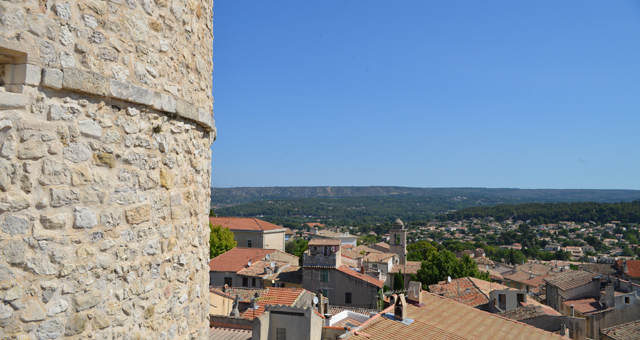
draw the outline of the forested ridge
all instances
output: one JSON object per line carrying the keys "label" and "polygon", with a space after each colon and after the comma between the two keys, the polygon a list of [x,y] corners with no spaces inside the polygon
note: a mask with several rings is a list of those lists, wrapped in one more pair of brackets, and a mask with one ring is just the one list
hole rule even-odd
{"label": "forested ridge", "polygon": [[531,220],[533,224],[556,223],[561,221],[606,223],[615,220],[627,223],[640,223],[640,199],[632,202],[606,203],[585,202],[567,203],[529,203],[513,205],[504,204],[488,207],[469,207],[438,216],[438,220],[445,220],[456,221],[474,218],[479,219],[491,217],[498,221],[503,221],[508,219]]}

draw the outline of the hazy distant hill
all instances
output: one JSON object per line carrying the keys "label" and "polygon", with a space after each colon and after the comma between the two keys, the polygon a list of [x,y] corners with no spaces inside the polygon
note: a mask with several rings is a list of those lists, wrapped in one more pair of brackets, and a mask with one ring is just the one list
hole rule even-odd
{"label": "hazy distant hill", "polygon": [[423,188],[388,186],[369,186],[367,187],[249,187],[227,188],[211,188],[211,205],[215,207],[230,206],[257,201],[268,200],[311,198],[373,197],[394,197],[417,196],[444,197],[471,196],[475,198],[484,197],[491,199],[504,199],[513,202],[538,202],[542,203],[551,202],[619,202],[623,201],[628,202],[640,199],[640,190],[605,190],[583,189],[499,189],[477,188]]}

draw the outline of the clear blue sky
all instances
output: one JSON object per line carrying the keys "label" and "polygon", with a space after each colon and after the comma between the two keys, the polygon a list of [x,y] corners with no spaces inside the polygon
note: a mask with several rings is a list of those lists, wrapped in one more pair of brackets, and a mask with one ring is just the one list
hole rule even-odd
{"label": "clear blue sky", "polygon": [[346,186],[391,185],[422,187],[470,187],[640,189],[640,1],[388,1],[229,1],[214,2],[214,63],[213,82],[214,108],[218,137],[212,148],[212,187],[259,186]]}

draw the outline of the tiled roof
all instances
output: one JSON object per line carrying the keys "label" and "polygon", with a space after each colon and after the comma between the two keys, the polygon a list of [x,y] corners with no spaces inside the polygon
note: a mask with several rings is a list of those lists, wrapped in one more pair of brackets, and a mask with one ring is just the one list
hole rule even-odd
{"label": "tiled roof", "polygon": [[358,308],[353,307],[337,306],[330,306],[329,309],[328,313],[334,315],[346,310],[346,311],[350,311],[358,313],[363,315],[368,316],[372,313],[379,313],[379,311],[374,309]]}
{"label": "tiled roof", "polygon": [[592,278],[600,275],[600,274],[581,271],[569,270],[550,277],[545,278],[544,280],[551,285],[557,287],[562,290],[566,290],[575,288],[592,282]]}
{"label": "tiled roof", "polygon": [[[626,260],[627,270],[624,274],[629,276],[633,278],[640,278],[640,260]],[[621,260],[617,260],[615,265],[619,268],[623,268],[623,261]]]}
{"label": "tiled roof", "polygon": [[482,311],[427,292],[423,292],[423,307],[418,307],[412,304],[407,305],[407,317],[414,320],[409,326],[382,316],[372,321],[365,322],[361,332],[366,334],[357,334],[350,338],[354,340],[392,340],[396,339],[403,340],[460,339],[513,339],[517,340],[542,339],[564,339],[559,335],[555,334],[512,320]]}
{"label": "tiled roof", "polygon": [[565,301],[562,303],[568,307],[574,304],[574,309],[584,315],[592,313],[602,311],[608,308],[601,306],[598,299],[594,298],[584,298],[586,299],[570,300]]}
{"label": "tiled roof", "polygon": [[526,281],[530,279],[532,274],[530,274],[527,272],[519,271],[517,271],[511,274],[505,275],[504,274],[504,279],[507,280],[518,282],[522,282]]}
{"label": "tiled roof", "polygon": [[388,260],[396,255],[392,253],[371,253],[367,255],[366,254],[365,259],[369,262],[380,263],[390,261]]}
{"label": "tiled roof", "polygon": [[542,275],[534,277],[534,278],[523,281],[520,281],[523,283],[530,286],[539,287],[540,284],[545,284],[544,279],[551,276],[551,274],[544,274],[546,275]]}
{"label": "tiled roof", "polygon": [[541,306],[528,305],[528,306],[521,307],[497,313],[498,315],[514,320],[519,321],[533,318],[541,316],[547,315]]}
{"label": "tiled roof", "polygon": [[613,264],[605,264],[589,263],[585,263],[580,265],[583,268],[581,269],[589,272],[596,273],[597,273],[605,275],[614,275],[618,273],[618,271]]}
{"label": "tiled roof", "polygon": [[533,263],[529,262],[531,263],[526,263],[523,265],[517,265],[516,270],[528,273],[531,272],[531,274],[536,275],[541,275],[546,274],[553,269],[553,267],[537,263]]}
{"label": "tiled roof", "polygon": [[341,254],[343,257],[347,257],[352,259],[356,259],[364,256],[359,254],[358,254],[352,251],[351,248],[349,248],[342,246],[341,249]]}
{"label": "tiled roof", "polygon": [[215,226],[220,224],[223,228],[227,227],[231,230],[238,230],[261,231],[275,230],[279,229],[285,232],[284,228],[268,222],[255,218],[248,218],[226,217],[209,217],[210,223]]}
{"label": "tiled roof", "polygon": [[489,259],[485,257],[475,257],[474,259],[478,264],[479,265],[494,265],[494,262]]}
{"label": "tiled roof", "polygon": [[341,242],[342,241],[334,239],[318,238],[313,238],[315,239],[311,239],[308,244],[309,246],[316,245],[335,245],[339,246]]}
{"label": "tiled roof", "polygon": [[294,232],[289,228],[285,228],[285,235],[294,235]]}
{"label": "tiled roof", "polygon": [[375,244],[377,246],[385,249],[390,250],[390,245],[384,242],[380,242]]}
{"label": "tiled roof", "polygon": [[238,275],[258,277],[263,277],[267,275],[265,269],[268,268],[272,268],[271,266],[272,262],[276,268],[282,268],[290,265],[288,262],[280,261],[259,261],[254,263],[249,267],[244,268],[236,273]]}
{"label": "tiled roof", "polygon": [[367,282],[380,288],[384,287],[384,282],[363,274],[351,269],[348,267],[344,265],[336,269],[341,272],[363,281]]}
{"label": "tiled roof", "polygon": [[376,252],[380,252],[381,251],[371,248],[370,248],[364,245],[360,245],[358,246],[357,246],[352,249],[351,250],[359,254],[364,251],[366,253]]}
{"label": "tiled roof", "polygon": [[210,260],[209,266],[211,271],[224,272],[237,272],[247,267],[249,260],[253,263],[260,261],[268,254],[275,252],[277,250],[269,249],[236,247]]}
{"label": "tiled roof", "polygon": [[446,297],[472,307],[483,305],[488,303],[488,298],[467,276],[462,278],[454,279],[451,283],[435,284],[429,286],[429,291],[434,294]]}
{"label": "tiled roof", "polygon": [[301,288],[281,288],[271,287],[257,299],[258,309],[255,310],[251,309],[247,309],[242,315],[243,318],[252,319],[261,315],[265,310],[265,305],[284,305],[289,306],[293,305],[304,292],[311,293]]}
{"label": "tiled roof", "polygon": [[635,321],[600,330],[601,334],[615,340],[640,340],[640,319]]}
{"label": "tiled roof", "polygon": [[211,286],[210,291],[218,294],[219,295],[226,296],[235,299],[235,296],[238,295],[240,302],[249,302],[251,298],[255,296],[256,292],[260,296],[268,292],[269,289],[265,288],[237,288],[235,287],[227,288],[226,292],[223,292],[224,287],[218,286]]}
{"label": "tiled roof", "polygon": [[252,330],[241,329],[237,329],[221,327],[214,327],[210,328],[208,340],[252,340]]}
{"label": "tiled roof", "polygon": [[404,274],[416,274],[419,269],[421,268],[421,262],[419,261],[407,261],[405,265],[399,264],[394,264],[392,268],[389,272],[392,273],[399,273],[400,270]]}
{"label": "tiled roof", "polygon": [[284,268],[278,273],[273,274],[266,277],[264,279],[274,280],[282,282],[297,284],[302,284],[302,267],[298,266],[289,266]]}

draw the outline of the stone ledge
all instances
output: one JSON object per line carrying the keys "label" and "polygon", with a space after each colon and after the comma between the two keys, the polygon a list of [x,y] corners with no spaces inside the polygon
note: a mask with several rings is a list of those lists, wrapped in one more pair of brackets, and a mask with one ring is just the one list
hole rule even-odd
{"label": "stone ledge", "polygon": [[202,126],[206,131],[216,132],[214,118],[204,110],[190,103],[167,94],[137,85],[107,78],[101,75],[73,68],[65,68],[61,70],[54,68],[44,68],[40,83],[43,86],[56,89],[62,88],[73,91],[82,92],[104,97],[124,100],[133,103],[145,105],[161,111],[176,115],[179,117],[191,120]]}

